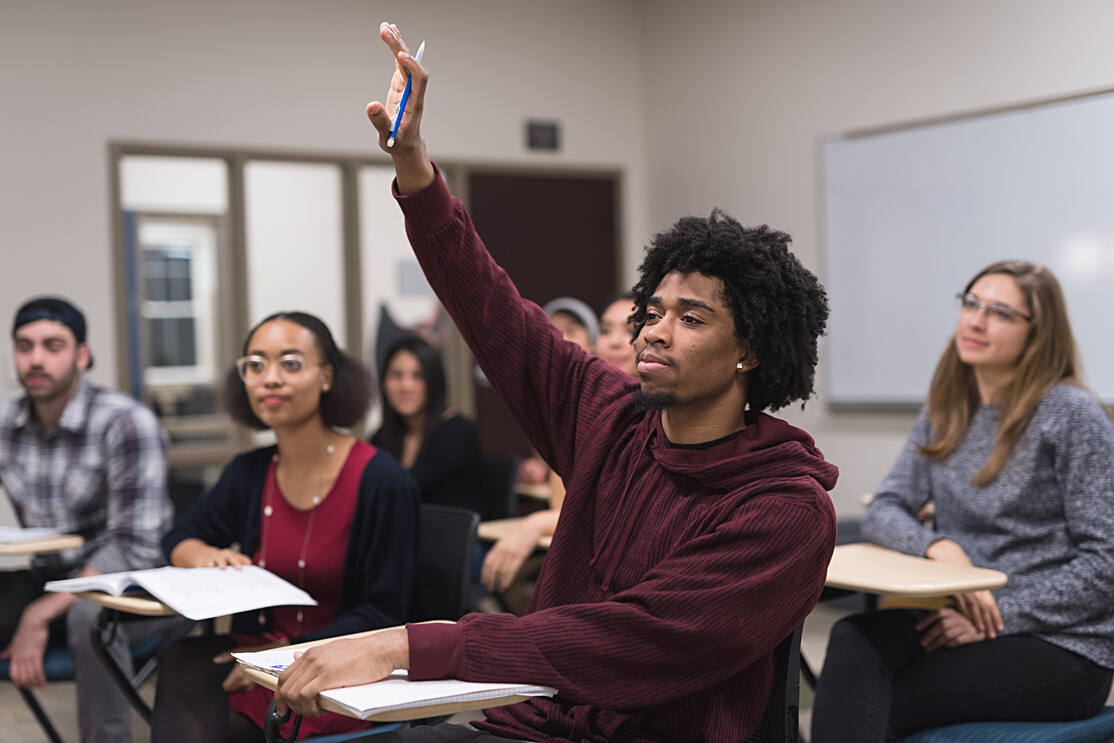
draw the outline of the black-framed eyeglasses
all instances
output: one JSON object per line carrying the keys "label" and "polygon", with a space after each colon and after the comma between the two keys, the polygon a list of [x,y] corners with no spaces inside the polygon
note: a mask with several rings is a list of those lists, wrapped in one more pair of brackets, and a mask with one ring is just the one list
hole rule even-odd
{"label": "black-framed eyeglasses", "polygon": [[236,366],[239,375],[246,385],[255,385],[261,383],[265,378],[272,363],[277,364],[278,374],[281,379],[286,382],[292,382],[306,370],[311,364],[300,354],[286,354],[273,361],[254,354],[237,359]]}
{"label": "black-framed eyeglasses", "polygon": [[1032,321],[1032,316],[1021,312],[1001,302],[981,302],[975,294],[969,293],[957,293],[956,298],[960,301],[961,312],[970,313],[976,313],[983,309],[987,317],[1005,323],[1013,323],[1020,319]]}

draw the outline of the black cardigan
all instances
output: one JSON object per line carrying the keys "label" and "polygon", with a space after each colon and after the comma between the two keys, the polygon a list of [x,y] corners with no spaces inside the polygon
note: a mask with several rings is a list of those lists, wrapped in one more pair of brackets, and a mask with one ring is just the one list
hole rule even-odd
{"label": "black cardigan", "polygon": [[[361,477],[341,578],[336,619],[325,626],[290,640],[294,643],[404,624],[416,572],[420,497],[415,483],[392,456],[379,450],[366,465]],[[178,543],[191,537],[222,549],[239,542],[241,553],[253,556],[260,536],[261,504],[267,470],[277,447],[272,446],[240,454],[226,466],[217,484],[203,496],[161,541],[167,560]],[[234,616],[232,631],[258,635],[267,628],[259,626],[256,611]]]}

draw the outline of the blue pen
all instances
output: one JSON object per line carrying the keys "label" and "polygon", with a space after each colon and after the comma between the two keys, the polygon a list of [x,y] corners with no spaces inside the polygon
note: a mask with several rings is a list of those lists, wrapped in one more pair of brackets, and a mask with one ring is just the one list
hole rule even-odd
{"label": "blue pen", "polygon": [[[411,91],[412,79],[412,75],[410,75],[407,80],[394,121],[392,125],[389,137],[387,143],[387,147],[393,147],[401,121],[402,115],[404,111]],[[423,39],[414,58],[420,64],[424,53],[425,43]]]}

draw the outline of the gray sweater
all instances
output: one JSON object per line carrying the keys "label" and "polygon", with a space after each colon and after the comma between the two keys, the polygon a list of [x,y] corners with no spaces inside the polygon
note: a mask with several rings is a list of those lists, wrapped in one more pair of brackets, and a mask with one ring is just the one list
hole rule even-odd
{"label": "gray sweater", "polygon": [[[1042,399],[1000,476],[986,487],[974,487],[973,479],[989,457],[997,436],[1001,407],[981,404],[960,447],[945,460],[930,460],[916,451],[931,438],[931,426],[924,410],[896,464],[880,486],[866,513],[862,530],[869,541],[920,557],[933,542],[946,537],[960,545],[975,565],[1007,573],[1008,585],[993,592],[1003,617],[1004,635],[1031,634],[1088,658],[1105,668],[1114,668],[1114,425],[1090,394],[1070,385],[1057,385]],[[915,516],[929,500],[936,503],[936,532],[917,523]]]}

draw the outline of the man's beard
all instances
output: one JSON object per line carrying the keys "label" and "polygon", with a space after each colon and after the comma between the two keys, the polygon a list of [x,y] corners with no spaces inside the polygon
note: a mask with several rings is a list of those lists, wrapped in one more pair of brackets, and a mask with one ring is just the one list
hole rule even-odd
{"label": "man's beard", "polygon": [[24,378],[20,377],[20,383],[27,395],[36,402],[48,403],[65,396],[69,394],[73,388],[79,372],[75,363],[72,369],[68,370],[61,378],[57,379],[47,376],[51,383],[45,387],[33,387],[25,382]]}
{"label": "man's beard", "polygon": [[646,392],[639,389],[634,395],[631,402],[632,406],[636,409],[654,411],[661,411],[674,406],[677,404],[677,397],[675,393],[661,391],[657,392]]}

